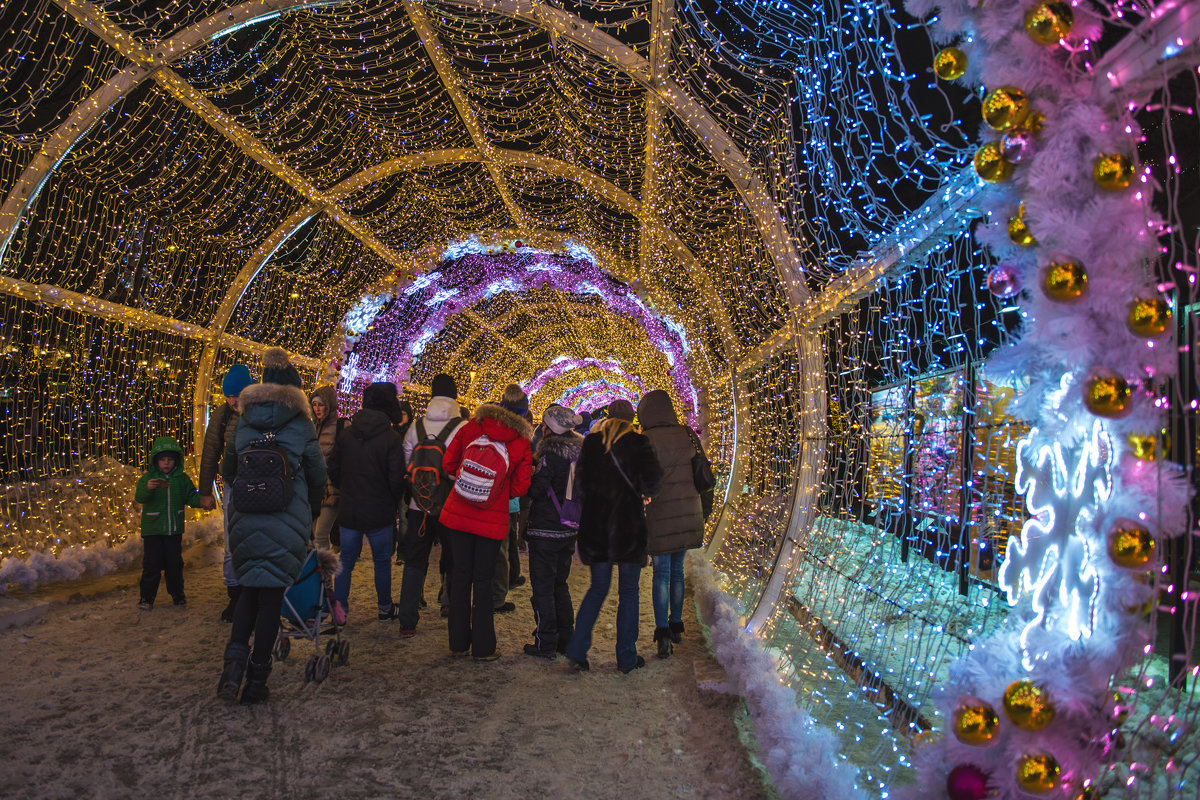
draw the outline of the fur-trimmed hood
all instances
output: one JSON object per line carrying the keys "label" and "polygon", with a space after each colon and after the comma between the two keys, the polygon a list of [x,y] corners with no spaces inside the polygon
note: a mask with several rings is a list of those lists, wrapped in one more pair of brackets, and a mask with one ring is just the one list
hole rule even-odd
{"label": "fur-trimmed hood", "polygon": [[[483,403],[475,412],[473,419],[481,425],[488,436],[503,441],[510,441],[518,436],[528,439],[532,439],[533,431],[531,424],[524,418],[496,404],[490,403]],[[511,430],[515,435],[505,435],[499,428]]]}
{"label": "fur-trimmed hood", "polygon": [[572,430],[564,434],[556,434],[548,430],[538,442],[534,457],[539,458],[546,454],[554,454],[568,461],[578,460],[584,437]]}
{"label": "fur-trimmed hood", "polygon": [[280,427],[299,414],[308,419],[311,412],[308,398],[300,388],[287,385],[271,383],[262,383],[246,387],[238,398],[242,417],[253,427],[260,430],[267,430]]}

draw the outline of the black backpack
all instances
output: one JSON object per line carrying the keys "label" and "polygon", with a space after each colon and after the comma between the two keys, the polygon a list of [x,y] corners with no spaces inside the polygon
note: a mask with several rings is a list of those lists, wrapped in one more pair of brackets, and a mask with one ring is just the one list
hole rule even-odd
{"label": "black backpack", "polygon": [[427,436],[424,426],[424,417],[415,421],[416,443],[410,457],[407,470],[413,501],[421,510],[434,517],[438,516],[450,492],[453,483],[444,471],[443,464],[447,438],[462,423],[462,419],[450,419],[436,436]]}
{"label": "black backpack", "polygon": [[294,495],[294,472],[286,451],[273,441],[276,433],[272,431],[265,434],[237,454],[237,473],[232,486],[231,497],[232,506],[240,513],[272,513],[286,509]]}

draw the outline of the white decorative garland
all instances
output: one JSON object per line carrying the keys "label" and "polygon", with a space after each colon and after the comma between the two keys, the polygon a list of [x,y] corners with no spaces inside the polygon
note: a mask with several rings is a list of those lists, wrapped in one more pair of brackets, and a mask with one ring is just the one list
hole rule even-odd
{"label": "white decorative garland", "polygon": [[866,800],[867,795],[855,785],[855,767],[839,759],[840,741],[834,732],[816,723],[808,711],[797,705],[795,691],[781,681],[778,664],[764,649],[760,639],[747,632],[729,597],[719,588],[710,563],[699,553],[687,561],[701,618],[708,626],[714,654],[747,704],[754,727],[760,757],[776,789],[782,797],[797,800]]}

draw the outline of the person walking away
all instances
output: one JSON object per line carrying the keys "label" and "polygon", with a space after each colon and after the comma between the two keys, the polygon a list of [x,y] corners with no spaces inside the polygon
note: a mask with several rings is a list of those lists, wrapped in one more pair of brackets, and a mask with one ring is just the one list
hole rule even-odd
{"label": "person walking away", "polygon": [[565,650],[574,628],[574,611],[568,583],[579,523],[579,499],[576,495],[576,468],[584,438],[573,430],[581,418],[565,407],[555,404],[547,408],[542,417],[543,434],[534,452],[535,468],[528,495],[531,500],[526,538],[529,554],[529,574],[535,623],[534,642],[523,647],[527,655],[552,659]]}
{"label": "person walking away", "polygon": [[[493,601],[495,613],[507,613],[515,610],[516,604],[506,598],[510,589],[524,583],[520,570],[520,563],[517,542],[521,511],[525,497],[513,497],[509,503],[509,527],[507,537],[500,543],[493,583]],[[528,396],[516,383],[505,386],[499,406],[529,421]]]}
{"label": "person walking away", "polygon": [[452,655],[466,655],[468,650],[477,661],[491,661],[499,657],[494,630],[492,587],[500,544],[509,533],[509,500],[527,493],[531,478],[532,456],[530,448],[531,426],[524,418],[495,404],[485,403],[477,409],[472,419],[449,444],[444,459],[445,472],[455,478],[454,488],[445,503],[440,519],[446,530],[452,552],[453,577],[450,582],[451,600],[449,623],[449,646]]}
{"label": "person walking away", "polygon": [[654,501],[646,507],[646,523],[653,573],[652,598],[655,620],[654,640],[659,658],[668,658],[683,632],[682,611],[684,596],[684,562],[687,551],[703,546],[704,520],[700,495],[695,486],[691,460],[700,448],[698,438],[689,427],[681,425],[669,394],[661,389],[646,394],[639,403],[637,411],[643,432],[653,447],[663,472],[662,486]]}
{"label": "person walking away", "polygon": [[[404,450],[410,498],[402,547],[404,563],[398,612],[399,636],[410,637],[416,633],[431,549],[435,541],[441,541],[445,566],[441,571],[444,585],[450,561],[445,554],[448,547],[439,516],[446,498],[451,490],[452,478],[445,473],[444,460],[446,448],[462,427],[455,380],[447,374],[437,374],[431,384],[432,396],[424,414],[410,426],[404,440]],[[449,599],[447,595],[443,608],[443,616],[449,616]]]}
{"label": "person walking away", "polygon": [[393,550],[393,526],[403,493],[405,477],[403,440],[393,427],[386,408],[396,399],[386,391],[387,383],[373,383],[365,388],[362,397],[362,409],[352,416],[349,424],[338,436],[329,460],[329,479],[342,493],[343,505],[339,520],[341,530],[340,571],[334,580],[334,597],[349,611],[348,598],[353,570],[365,538],[372,552],[379,620],[396,619],[396,607],[392,600],[391,558]]}
{"label": "person walking away", "polygon": [[633,429],[634,410],[628,400],[616,400],[608,407],[607,418],[593,426],[593,432],[584,438],[578,466],[583,498],[583,506],[578,537],[579,559],[590,568],[591,583],[580,604],[573,633],[566,650],[568,661],[574,670],[588,670],[593,628],[610,587],[614,565],[618,574],[618,607],[616,623],[616,656],[618,670],[626,674],[646,664],[636,651],[639,614],[639,580],[647,555],[647,532],[643,508],[658,491],[662,480],[662,471],[650,441]]}
{"label": "person walking away", "polygon": [[[309,396],[312,412],[312,416],[320,448],[327,465],[339,432],[345,427],[345,421],[338,416],[338,402],[335,388],[331,385],[323,385],[316,388]],[[319,549],[329,549],[331,545],[331,532],[338,521],[339,491],[333,484],[327,482],[324,497],[320,507],[319,514],[314,522],[313,539],[315,546]]]}
{"label": "person walking away", "polygon": [[138,480],[135,491],[135,500],[142,505],[140,532],[143,543],[142,575],[139,586],[139,609],[148,611],[153,609],[161,578],[165,575],[167,590],[176,606],[186,606],[183,574],[182,537],[185,521],[185,507],[202,508],[199,492],[183,468],[183,451],[171,436],[161,436],[154,439],[148,462],[150,467]]}
{"label": "person walking away", "polygon": [[[408,484],[406,479],[401,506],[398,512],[394,532],[394,546],[397,565],[402,565],[404,561],[403,554],[403,542],[406,529],[408,505],[411,499]],[[399,417],[399,422],[393,422],[393,427],[401,437],[402,440],[406,438],[414,417],[413,406],[407,401],[398,401]],[[420,605],[424,607],[423,596]]]}
{"label": "person walking away", "polygon": [[[222,391],[225,397],[225,404],[212,414],[204,435],[198,479],[201,507],[207,510],[215,509],[214,487],[225,451],[233,437],[239,416],[239,396],[243,389],[255,383],[246,364],[237,363],[232,365],[222,380]],[[220,615],[220,622],[231,623],[240,591],[233,568],[229,542],[229,487],[222,482],[223,524],[224,543],[223,578],[228,598],[228,604]]]}
{"label": "person walking away", "polygon": [[246,705],[265,702],[269,695],[266,683],[272,669],[272,652],[278,632],[284,591],[294,582],[305,559],[312,528],[313,511],[320,508],[327,478],[326,467],[309,413],[309,404],[298,373],[283,349],[271,348],[263,355],[263,383],[245,388],[240,397],[241,417],[222,464],[222,475],[231,488],[230,544],[235,572],[242,591],[238,600],[217,694],[230,703],[239,697]]}

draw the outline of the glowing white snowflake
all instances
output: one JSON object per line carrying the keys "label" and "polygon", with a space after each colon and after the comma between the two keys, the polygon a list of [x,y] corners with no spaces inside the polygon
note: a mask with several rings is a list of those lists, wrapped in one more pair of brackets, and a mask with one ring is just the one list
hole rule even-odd
{"label": "glowing white snowflake", "polygon": [[1101,421],[1095,420],[1076,445],[1067,447],[1035,428],[1018,444],[1016,490],[1025,494],[1030,517],[1023,526],[1020,536],[1010,538],[1004,563],[999,572],[999,584],[1006,592],[1010,605],[1016,606],[1023,594],[1029,593],[1034,616],[1020,633],[1024,665],[1030,669],[1035,659],[1029,651],[1028,638],[1035,627],[1055,626],[1074,639],[1092,635],[1100,584],[1092,559],[1094,551],[1104,545],[1095,541],[1094,520],[1113,490],[1112,471],[1113,448]]}

